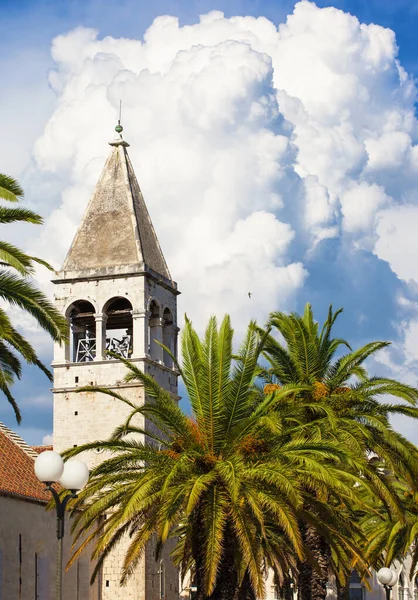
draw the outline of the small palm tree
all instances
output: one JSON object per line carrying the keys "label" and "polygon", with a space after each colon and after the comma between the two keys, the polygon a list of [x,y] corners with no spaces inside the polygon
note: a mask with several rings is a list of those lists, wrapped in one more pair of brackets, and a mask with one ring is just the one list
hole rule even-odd
{"label": "small palm tree", "polygon": [[[395,472],[413,488],[417,486],[417,448],[391,427],[388,416],[396,413],[418,418],[418,390],[412,387],[392,379],[369,376],[364,366],[366,360],[387,346],[387,342],[373,342],[353,351],[346,340],[332,337],[332,329],[341,310],[334,313],[331,306],[327,318],[321,329],[314,319],[311,307],[308,303],[303,316],[279,312],[271,313],[268,323],[263,354],[271,367],[263,372],[267,384],[280,390],[282,386],[303,385],[308,389],[293,397],[294,404],[304,404],[306,408],[303,419],[309,425],[324,419],[324,408],[331,410],[334,417],[334,425],[324,429],[327,436],[355,455],[378,456],[384,463],[386,468]],[[299,563],[299,583],[303,598],[325,599],[327,581],[330,569],[342,573],[347,572],[350,563],[337,561],[314,523],[305,533],[305,541],[321,570],[315,569],[307,561]],[[378,468],[370,467],[362,473],[373,485],[382,507],[389,519],[403,520],[401,503],[397,490]],[[407,402],[393,404],[386,401],[391,396]],[[337,358],[336,353],[342,348],[348,349],[346,353]],[[285,345],[273,333],[282,335]],[[358,516],[365,515],[359,511]]]}
{"label": "small palm tree", "polygon": [[[11,388],[16,378],[21,378],[21,365],[19,354],[27,363],[36,365],[52,380],[52,374],[39,359],[34,348],[18,331],[13,325],[7,310],[7,306],[18,307],[34,317],[40,326],[50,334],[54,341],[62,342],[66,339],[68,326],[64,318],[42,292],[28,279],[34,272],[35,264],[40,264],[53,271],[51,266],[43,260],[25,253],[9,242],[0,241],[0,297],[6,305],[0,308],[0,389],[4,394],[14,410],[17,422],[21,423],[21,415],[16,401],[11,392]],[[19,207],[0,206],[0,223],[5,224],[20,222],[42,224],[42,217],[30,210]],[[23,191],[17,182],[11,177],[0,174],[0,198],[16,204],[23,196]]]}
{"label": "small palm tree", "polygon": [[232,355],[232,331],[229,318],[225,317],[219,329],[214,317],[210,320],[204,339],[200,340],[187,318],[182,338],[182,368],[177,364],[191,401],[192,415],[184,414],[171,395],[129,361],[124,361],[128,369],[125,381],[142,381],[148,400],[140,407],[108,389],[88,387],[127,403],[133,410],[127,421],[116,430],[112,438],[67,450],[67,458],[92,449],[105,449],[112,454],[92,471],[88,485],[80,494],[74,508],[76,542],[83,540],[73,555],[73,561],[93,541],[95,546],[93,557],[98,560],[95,572],[125,534],[130,533],[131,540],[123,565],[123,581],[132,574],[152,535],[156,536],[158,550],[172,536],[181,536],[174,554],[183,571],[192,568],[195,574],[199,599],[208,598],[215,600],[248,599],[264,595],[264,573],[267,566],[273,568],[280,582],[305,554],[299,523],[319,522],[331,545],[354,533],[349,520],[341,519],[337,510],[325,503],[314,516],[305,508],[315,503],[313,491],[334,496],[349,507],[357,504],[358,477],[353,477],[346,467],[353,460],[333,442],[323,442],[316,429],[307,435],[304,423],[300,428],[298,412],[292,409],[293,426],[286,399],[307,389],[299,384],[283,386],[280,392],[264,396],[254,383],[260,369],[257,365],[262,347],[254,324],[250,325],[245,339],[236,357]]}

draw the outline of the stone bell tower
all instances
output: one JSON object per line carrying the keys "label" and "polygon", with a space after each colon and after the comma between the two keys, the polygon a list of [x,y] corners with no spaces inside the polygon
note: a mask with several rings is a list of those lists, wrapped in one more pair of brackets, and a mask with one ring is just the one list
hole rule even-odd
{"label": "stone bell tower", "polygon": [[[55,303],[68,320],[70,327],[70,343],[65,347],[55,346],[53,363],[54,373],[54,449],[59,452],[89,442],[108,438],[130,411],[125,404],[108,396],[94,392],[77,393],[77,387],[92,385],[110,388],[138,404],[145,402],[143,387],[137,382],[127,384],[122,381],[127,370],[122,362],[109,355],[108,351],[129,359],[173,394],[177,394],[177,375],[170,357],[156,342],[160,341],[176,355],[177,349],[177,285],[172,279],[158,241],[127,151],[129,144],[122,139],[120,123],[116,128],[119,137],[110,143],[111,151],[58,277],[55,282]],[[135,576],[123,588],[119,588],[120,568],[124,552],[122,543],[103,565],[101,600],[159,600],[163,595],[166,600],[178,599],[178,574],[167,556],[157,565],[150,546]],[[93,467],[103,459],[103,455],[91,453],[82,457]]]}

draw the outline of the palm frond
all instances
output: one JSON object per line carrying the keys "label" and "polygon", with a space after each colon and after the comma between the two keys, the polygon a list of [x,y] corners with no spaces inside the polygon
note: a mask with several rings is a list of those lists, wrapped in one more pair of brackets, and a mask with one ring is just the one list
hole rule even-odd
{"label": "palm frond", "polygon": [[[43,220],[41,216],[31,210],[19,207],[20,208],[12,208],[0,206],[0,224],[6,224],[16,222],[23,222],[35,224],[42,224]],[[0,182],[0,196],[10,201],[18,201],[10,199],[13,194],[9,194],[8,198],[2,195],[1,180]]]}
{"label": "palm frond", "polygon": [[11,202],[18,202],[24,195],[23,190],[17,181],[13,178],[7,175],[0,173],[0,198],[4,199]]}
{"label": "palm frond", "polygon": [[62,342],[68,338],[68,323],[64,317],[46,297],[44,294],[28,281],[20,279],[17,275],[10,273],[0,272],[0,297],[13,306],[17,306],[34,317],[41,327],[48,332],[55,341]]}

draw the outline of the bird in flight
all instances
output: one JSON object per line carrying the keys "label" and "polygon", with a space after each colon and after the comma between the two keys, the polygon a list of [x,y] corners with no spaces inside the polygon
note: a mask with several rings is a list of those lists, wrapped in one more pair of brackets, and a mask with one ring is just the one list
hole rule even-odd
{"label": "bird in flight", "polygon": [[248,296],[251,300],[252,294],[251,292],[248,292]]}

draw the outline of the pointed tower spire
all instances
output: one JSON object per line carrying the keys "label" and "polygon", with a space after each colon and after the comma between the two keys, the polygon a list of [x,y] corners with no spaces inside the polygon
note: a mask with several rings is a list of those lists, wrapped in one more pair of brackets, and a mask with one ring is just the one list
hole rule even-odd
{"label": "pointed tower spire", "polygon": [[75,277],[96,274],[115,274],[143,272],[152,272],[172,283],[171,276],[161,249],[127,151],[129,145],[122,137],[123,128],[119,120],[115,130],[119,137],[108,143],[113,147],[111,151],[63,265],[64,277]]}

